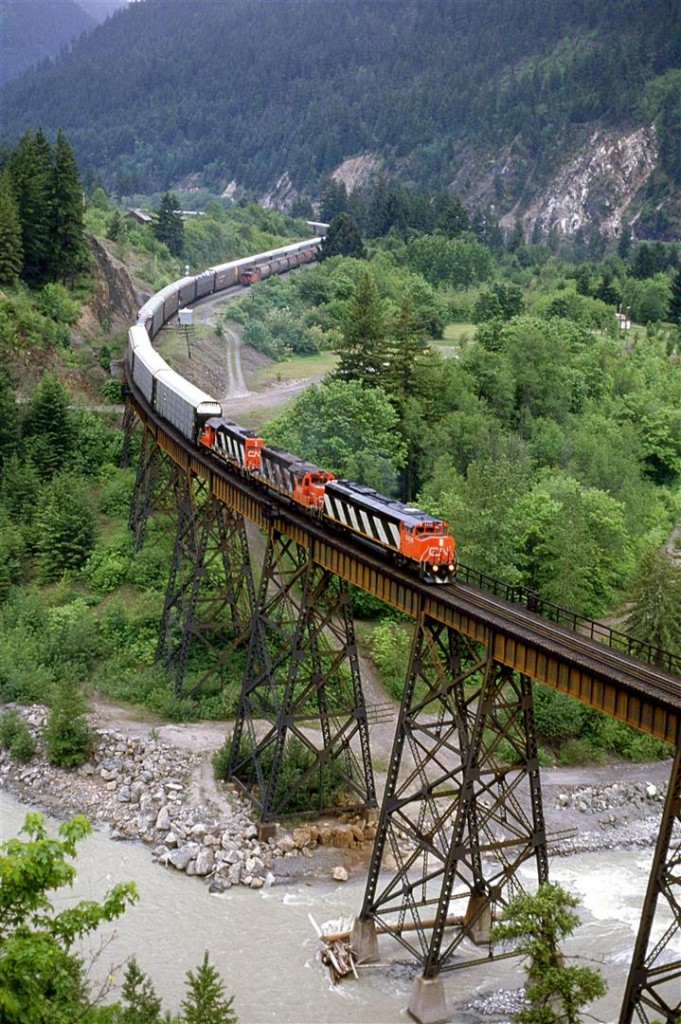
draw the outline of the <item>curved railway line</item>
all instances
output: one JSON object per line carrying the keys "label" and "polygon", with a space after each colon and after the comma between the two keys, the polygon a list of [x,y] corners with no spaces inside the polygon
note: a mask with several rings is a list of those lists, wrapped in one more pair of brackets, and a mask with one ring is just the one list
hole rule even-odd
{"label": "curved railway line", "polygon": [[[521,862],[535,858],[539,882],[549,877],[530,682],[536,679],[667,743],[677,750],[620,1023],[677,1019],[681,1006],[669,995],[681,975],[681,962],[670,962],[662,942],[651,948],[650,935],[658,904],[665,902],[674,922],[666,937],[681,931],[678,866],[681,857],[681,679],[670,672],[547,619],[521,605],[460,580],[437,585],[421,578],[414,568],[398,567],[385,551],[305,511],[301,505],[218,458],[198,442],[197,418],[200,408],[215,408],[214,400],[183,381],[146,345],[179,308],[234,285],[241,267],[263,264],[263,276],[285,269],[286,249],[221,266],[168,286],[141,308],[125,363],[129,409],[142,424],[145,436],[130,520],[141,538],[151,502],[154,453],[163,452],[173,468],[178,530],[165,607],[185,615],[183,646],[192,640],[197,596],[205,572],[199,532],[220,527],[223,562],[242,566],[224,591],[248,590],[251,609],[242,635],[249,638],[249,651],[229,768],[237,768],[236,741],[249,737],[265,823],[277,815],[277,788],[287,734],[312,743],[297,723],[309,719],[309,700],[316,701],[323,744],[312,771],[322,773],[330,760],[349,758],[357,746],[366,784],[355,789],[367,806],[376,806],[368,732],[349,605],[349,583],[379,598],[415,620],[414,639],[364,903],[352,939],[369,959],[378,957],[377,926],[392,933],[422,965],[408,1010],[422,1024],[446,1019],[439,973],[451,969],[461,938],[487,944],[494,907],[505,905],[504,891]],[[282,608],[297,594],[287,653],[279,654],[275,673],[266,636],[270,607]],[[254,523],[268,538],[256,596],[242,521]],[[155,374],[188,406],[173,427]],[[340,648],[330,654],[323,646],[332,621],[323,610],[334,599],[333,614],[342,619]],[[469,901],[451,936],[450,906],[461,884]],[[496,752],[499,738],[513,745],[519,764],[500,765]],[[261,713],[272,715],[266,739],[257,738],[252,720]],[[275,753],[269,778],[263,770],[265,749]],[[342,678],[323,667],[342,663],[350,669]],[[525,786],[530,810],[526,813],[516,796]],[[404,781],[403,752],[409,749],[412,760]],[[199,511],[193,495],[199,487],[205,499]],[[179,584],[177,578],[187,560],[190,574]],[[296,703],[303,679],[307,704]],[[306,657],[313,665],[308,676],[300,676]],[[416,897],[415,871],[423,892],[422,903]],[[151,370],[137,375],[139,357]],[[381,879],[387,869],[393,874],[384,890]],[[417,680],[426,688],[426,697],[417,697]]]}

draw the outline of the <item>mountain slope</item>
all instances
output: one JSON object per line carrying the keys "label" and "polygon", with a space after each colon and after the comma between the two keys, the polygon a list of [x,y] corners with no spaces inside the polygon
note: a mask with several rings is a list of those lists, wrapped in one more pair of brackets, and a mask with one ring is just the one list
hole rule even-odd
{"label": "mountain slope", "polygon": [[[148,0],[133,4],[76,44],[70,54],[28,79],[12,83],[2,93],[2,128],[11,143],[27,127],[64,128],[83,167],[97,168],[111,182],[116,172],[132,173],[138,190],[163,188],[197,175],[209,186],[222,188],[232,180],[251,190],[268,191],[286,173],[296,190],[315,192],[322,177],[350,156],[372,153],[383,170],[421,188],[439,188],[453,181],[464,195],[475,192],[479,178],[490,178],[479,199],[495,202],[502,213],[520,209],[588,142],[596,127],[632,131],[656,119],[660,163],[677,108],[681,112],[681,84],[667,79],[681,64],[681,5],[672,0],[572,0],[568,5],[548,0],[341,0],[238,0],[193,2]],[[671,148],[662,191],[681,184],[681,164]]]}
{"label": "mountain slope", "polygon": [[79,4],[70,0],[4,0],[0,5],[0,85],[4,85],[44,59],[57,56],[64,46],[94,26],[97,22]]}

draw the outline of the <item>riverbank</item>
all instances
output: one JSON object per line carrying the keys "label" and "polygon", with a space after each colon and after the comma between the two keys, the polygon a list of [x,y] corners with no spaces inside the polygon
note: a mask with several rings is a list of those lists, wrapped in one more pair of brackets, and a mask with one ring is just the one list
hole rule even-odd
{"label": "riverbank", "polygon": [[[291,827],[278,826],[265,839],[249,806],[231,786],[213,780],[211,757],[224,741],[227,725],[213,722],[178,724],[134,720],[134,710],[100,702],[89,717],[97,742],[91,759],[78,769],[68,771],[50,766],[39,742],[46,715],[45,707],[18,708],[40,748],[28,765],[15,764],[4,750],[0,755],[0,784],[25,804],[41,807],[60,819],[82,813],[98,828],[105,829],[112,840],[142,842],[159,865],[204,879],[214,893],[239,885],[257,889],[306,877],[341,880],[365,875],[377,825],[357,814]],[[668,761],[639,765],[624,763],[573,769],[551,768],[542,770],[543,802],[550,854],[561,855],[655,844],[670,767]]]}

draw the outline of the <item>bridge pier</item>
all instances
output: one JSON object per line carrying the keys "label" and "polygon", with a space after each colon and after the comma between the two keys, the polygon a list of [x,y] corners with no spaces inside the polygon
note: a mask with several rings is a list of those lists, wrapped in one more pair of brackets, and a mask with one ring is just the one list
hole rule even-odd
{"label": "bridge pier", "polygon": [[[312,539],[305,548],[273,528],[269,531],[259,590],[251,624],[251,637],[241,696],[232,737],[229,777],[244,787],[265,822],[295,812],[297,795],[303,790],[316,793],[317,812],[329,810],[334,791],[342,790],[361,808],[377,806],[370,753],[366,708],[363,696],[348,587],[344,580],[315,563]],[[287,753],[297,760],[296,770],[285,775],[285,758]]]}
{"label": "bridge pier", "polygon": [[503,907],[520,887],[517,872],[521,864],[534,859],[538,884],[549,878],[530,679],[498,663],[483,646],[421,613],[415,628],[406,681],[363,905],[356,926],[359,935],[368,934],[370,921],[397,940],[422,967],[422,977],[416,983],[408,1011],[424,1024],[446,1019],[440,973],[472,963],[464,939],[488,946],[494,909]]}
{"label": "bridge pier", "polygon": [[[631,1024],[635,1013],[638,1021],[650,1024],[655,1021],[674,1024],[681,1019],[681,958],[669,959],[667,952],[670,940],[681,933],[681,738],[680,734],[670,779],[647,890],[642,909],[640,925],[622,1006],[620,1024]],[[661,938],[651,945],[651,935],[656,921],[665,928]]]}
{"label": "bridge pier", "polygon": [[428,978],[421,976],[414,980],[408,1006],[408,1013],[420,1024],[444,1024],[451,1019],[451,1015],[447,1007],[445,999],[444,984],[441,977]]}

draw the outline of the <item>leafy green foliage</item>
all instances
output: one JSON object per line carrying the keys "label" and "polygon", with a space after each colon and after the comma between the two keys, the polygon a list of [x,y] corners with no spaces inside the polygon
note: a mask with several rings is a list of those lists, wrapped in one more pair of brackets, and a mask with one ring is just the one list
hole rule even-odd
{"label": "leafy green foliage", "polygon": [[68,862],[75,857],[77,844],[91,831],[87,821],[79,816],[59,826],[59,838],[48,837],[41,814],[28,814],[23,829],[26,839],[14,838],[0,845],[0,1012],[6,1024],[41,1024],[48,1020],[57,1024],[73,1024],[89,1006],[84,966],[74,947],[76,941],[96,929],[100,924],[117,919],[137,897],[133,883],[118,884],[107,893],[101,903],[92,900],[71,904],[61,912],[55,911],[48,893],[71,884],[75,876],[75,866]]}
{"label": "leafy green foliage", "polygon": [[20,763],[25,763],[31,760],[37,750],[37,745],[27,725],[16,710],[11,710],[0,715],[0,747],[9,751],[11,758]]}
{"label": "leafy green foliage", "polygon": [[290,410],[281,415],[267,430],[268,441],[294,452],[341,476],[376,487],[384,493],[389,492],[394,485],[396,471],[404,464],[405,447],[397,431],[397,415],[383,393],[379,388],[366,389],[358,382],[333,381],[323,386],[312,386],[305,391]]}
{"label": "leafy green foliage", "polygon": [[541,885],[535,895],[520,893],[511,900],[500,923],[492,927],[492,942],[516,942],[517,951],[526,958],[527,966],[527,980],[524,1005],[514,1015],[515,1024],[577,1024],[581,1019],[580,1012],[583,1007],[606,992],[606,986],[599,971],[579,966],[565,965],[559,946],[560,941],[572,934],[579,923],[579,917],[573,912],[579,901],[557,885],[548,882]]}
{"label": "leafy green foliage", "polygon": [[[322,765],[316,764],[315,752],[295,736],[288,736],[286,743],[274,803],[283,807],[284,813],[291,814],[322,810],[341,805],[346,794],[342,772],[337,759]],[[238,777],[245,785],[258,785],[258,776],[249,739],[242,735],[237,757]],[[229,734],[212,758],[213,774],[217,780],[227,779],[232,752],[233,734]],[[257,754],[259,767],[266,786],[271,776],[275,749],[270,744]]]}
{"label": "leafy green foliage", "polygon": [[382,683],[391,694],[398,699],[402,698],[406,677],[406,668],[408,664],[411,641],[410,631],[404,628],[403,624],[386,619],[376,624],[371,633],[368,642],[371,657],[380,675]]}

